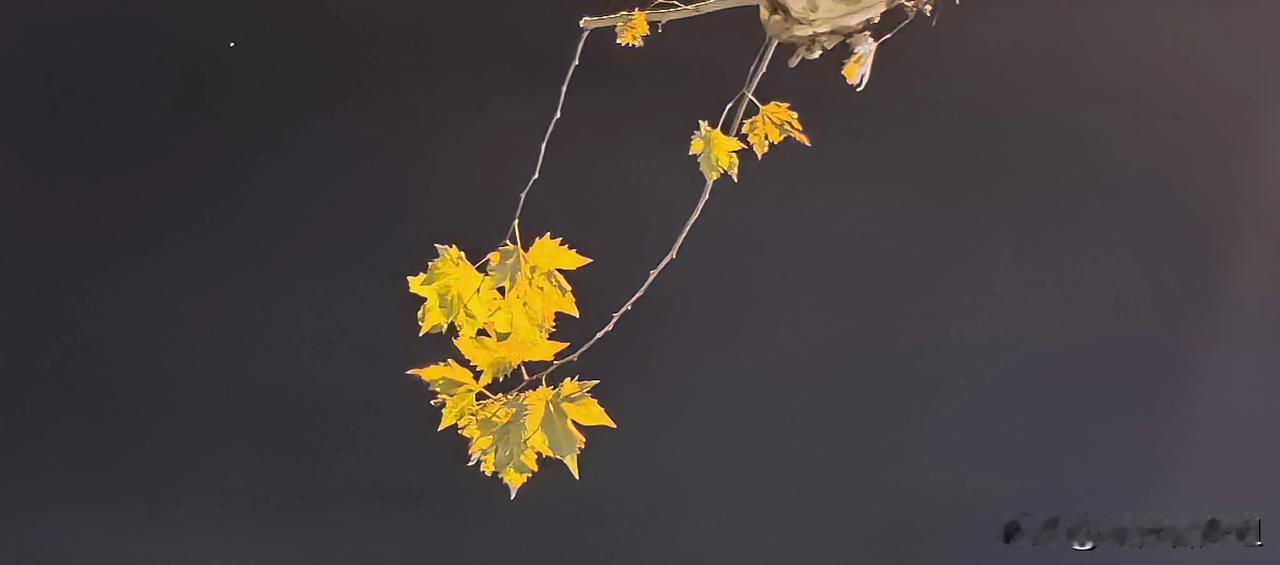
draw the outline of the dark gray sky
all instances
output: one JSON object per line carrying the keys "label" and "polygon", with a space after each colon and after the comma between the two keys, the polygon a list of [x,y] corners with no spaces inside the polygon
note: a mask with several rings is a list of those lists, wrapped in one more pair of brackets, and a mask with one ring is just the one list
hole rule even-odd
{"label": "dark gray sky", "polygon": [[[227,1],[121,3],[56,0],[6,4],[0,28],[0,181],[6,304],[0,322],[0,564],[84,564],[623,563],[948,563],[1249,564],[1269,562],[1262,551],[1072,551],[1001,547],[1001,519],[1013,512],[1278,513],[1280,361],[1280,82],[1275,71],[1275,1],[976,0],[943,7],[939,24],[915,23],[884,45],[865,93],[844,86],[835,56],[787,70],[780,56],[757,92],[792,103],[808,124],[814,147],[783,145],[764,162],[744,161],[741,184],[722,182],[679,258],[616,330],[577,364],[621,427],[589,430],[580,483],[550,463],[510,503],[501,484],[466,466],[463,438],[433,431],[439,416],[423,386],[402,372],[452,354],[446,339],[416,336],[416,299],[403,282],[433,256],[432,243],[456,243],[476,257],[499,240],[530,170],[583,14],[628,7],[620,2]],[[557,233],[597,261],[572,275],[584,318],[561,323],[560,336],[580,344],[626,299],[668,247],[702,187],[686,142],[698,119],[714,119],[741,81],[762,37],[753,12],[740,10],[669,25],[642,50],[616,49],[607,30],[592,37],[524,221],[527,233]]]}

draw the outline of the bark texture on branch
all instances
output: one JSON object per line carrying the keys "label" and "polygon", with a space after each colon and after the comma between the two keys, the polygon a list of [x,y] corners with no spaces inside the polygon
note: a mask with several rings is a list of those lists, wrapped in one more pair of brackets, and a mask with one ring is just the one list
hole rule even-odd
{"label": "bark texture on branch", "polygon": [[[658,23],[692,17],[726,9],[759,5],[761,0],[706,0],[683,6],[649,11],[645,11],[646,19],[652,23]],[[614,15],[582,18],[579,23],[583,29],[593,29],[603,27],[611,27],[625,22],[632,16],[633,12],[625,12]]]}
{"label": "bark texture on branch", "polygon": [[[788,63],[792,67],[802,59],[814,59],[843,41],[855,52],[873,53],[875,45],[892,34],[918,13],[931,14],[935,0],[705,0],[685,5],[642,12],[650,23],[659,23],[693,17],[732,8],[756,6],[767,37],[795,46],[795,52]],[[637,12],[630,11],[606,16],[585,17],[578,23],[586,30],[620,25],[628,21]]]}

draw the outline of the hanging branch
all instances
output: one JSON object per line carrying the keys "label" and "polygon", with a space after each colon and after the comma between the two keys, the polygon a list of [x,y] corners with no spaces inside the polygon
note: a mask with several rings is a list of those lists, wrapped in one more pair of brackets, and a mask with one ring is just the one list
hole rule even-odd
{"label": "hanging branch", "polygon": [[[555,361],[544,370],[526,379],[521,387],[535,379],[543,378],[562,365],[576,360],[600,339],[614,328],[619,320],[645,293],[657,277],[675,257],[693,225],[697,220],[710,196],[714,180],[707,180],[695,207],[677,236],[671,249],[648,275],[645,281],[623,306],[611,315],[609,322],[598,331],[593,337],[572,353]],[[738,102],[734,120],[730,123],[728,136],[732,137],[737,134],[747,104],[751,101],[755,89],[766,70],[778,43],[776,39],[766,39],[765,45],[754,61],[745,84],[735,98]]]}
{"label": "hanging branch", "polygon": [[533,185],[539,178],[549,140],[561,115],[565,98],[575,70],[578,66],[584,46],[591,29],[587,28],[583,30],[575,50],[573,58],[561,86],[555,111],[542,140],[534,171],[526,186],[519,195],[518,203],[512,223],[504,239],[510,239],[515,231],[527,196]]}
{"label": "hanging branch", "polygon": [[[616,426],[590,391],[598,382],[567,378],[551,384],[546,377],[562,365],[574,362],[617,326],[675,258],[708,202],[715,181],[726,174],[737,182],[741,151],[751,148],[758,160],[786,138],[808,146],[810,142],[797,115],[785,101],[759,102],[754,94],[780,42],[796,46],[792,61],[815,58],[839,43],[847,43],[851,55],[840,72],[850,84],[866,85],[877,45],[921,11],[928,15],[934,0],[709,0],[687,5],[661,0],[650,5],[673,4],[679,7],[648,11],[638,10],[580,20],[582,32],[560,88],[556,108],[542,138],[533,172],[520,194],[508,233],[496,249],[475,262],[454,245],[436,245],[437,256],[422,273],[408,277],[409,291],[425,299],[417,314],[421,333],[454,333],[452,342],[468,365],[449,360],[407,371],[421,379],[436,395],[431,404],[441,407],[440,431],[453,426],[468,442],[468,455],[484,474],[501,478],[513,496],[538,468],[537,460],[546,457],[560,460],[577,479],[578,456],[586,441],[578,426]],[[650,32],[649,23],[682,19],[725,9],[758,5],[766,39],[753,60],[742,88],[728,101],[714,127],[701,119],[688,147],[706,181],[694,207],[668,250],[641,285],[592,337],[571,353],[556,358],[570,344],[550,339],[558,315],[580,316],[572,290],[562,273],[578,269],[592,261],[550,234],[522,240],[518,224],[528,195],[539,178],[551,137],[561,117],[567,93],[591,29],[614,26],[618,46],[641,47]],[[517,382],[505,392],[489,389],[505,379]],[[528,363],[545,363],[545,369],[531,374]],[[753,117],[743,120],[748,104],[758,109]]]}

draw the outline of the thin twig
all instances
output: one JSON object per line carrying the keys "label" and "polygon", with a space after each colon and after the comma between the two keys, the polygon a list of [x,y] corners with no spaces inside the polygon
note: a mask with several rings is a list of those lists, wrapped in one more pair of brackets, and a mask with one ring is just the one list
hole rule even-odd
{"label": "thin twig", "polygon": [[510,240],[520,216],[528,193],[538,178],[544,161],[547,145],[556,125],[562,114],[562,110],[568,89],[575,70],[579,64],[585,42],[591,30],[584,29],[575,50],[574,57],[562,83],[555,112],[544,135],[540,148],[534,171],[526,186],[520,195],[512,224],[504,238],[504,242]]}
{"label": "thin twig", "polygon": [[724,121],[730,110],[739,99],[746,91],[746,89],[751,83],[749,78],[755,76],[756,69],[760,64],[763,56],[766,50],[770,49],[771,42],[766,41],[759,49],[748,72],[748,79],[743,86],[730,100],[724,108],[716,126],[717,131],[722,129]]}
{"label": "thin twig", "polygon": [[[681,7],[642,12],[649,22],[658,23],[692,17],[712,12],[733,8],[759,5],[761,0],[707,0]],[[578,24],[584,29],[592,29],[604,27],[611,27],[625,22],[635,15],[634,10],[606,16],[590,17],[583,17]]]}
{"label": "thin twig", "polygon": [[736,136],[741,123],[748,102],[753,96],[754,91],[765,71],[768,63],[771,59],[774,51],[778,43],[777,39],[768,39],[766,43],[766,48],[758,67],[749,79],[747,84],[743,89],[741,94],[745,97],[737,107],[733,121],[730,125],[727,135],[731,137]]}
{"label": "thin twig", "polygon": [[[657,277],[676,256],[685,239],[702,212],[711,192],[713,181],[707,180],[696,206],[676,238],[673,245],[669,251],[649,274],[646,280],[641,286],[594,336],[571,354],[555,361],[544,370],[528,378],[520,387],[536,378],[543,378],[560,366],[577,359],[594,344],[613,329],[623,314],[628,311],[648,289]],[[739,96],[739,104],[734,122],[730,126],[727,135],[732,136],[736,135],[746,106],[765,71],[777,45],[777,40],[771,38],[766,40],[765,46],[753,64],[745,85],[741,92],[744,96]]]}

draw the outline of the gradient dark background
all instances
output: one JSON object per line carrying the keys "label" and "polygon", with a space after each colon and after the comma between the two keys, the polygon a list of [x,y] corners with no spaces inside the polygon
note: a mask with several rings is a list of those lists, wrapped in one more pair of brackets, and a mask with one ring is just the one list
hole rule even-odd
{"label": "gradient dark background", "polygon": [[[1279,513],[1280,361],[1280,91],[1276,1],[982,0],[942,6],[939,24],[914,23],[882,47],[869,88],[857,94],[839,78],[839,54],[786,70],[783,50],[758,94],[792,102],[809,126],[814,146],[782,145],[763,162],[744,161],[741,184],[722,182],[679,258],[610,336],[577,363],[621,427],[589,430],[580,483],[551,461],[510,503],[501,483],[466,466],[464,439],[434,430],[439,416],[423,386],[402,372],[452,354],[444,338],[415,336],[417,304],[403,282],[449,241],[478,256],[499,240],[530,170],[583,16],[631,6],[619,1],[526,2],[334,1],[104,2],[0,2],[0,176],[5,303],[0,322],[0,564],[683,563],[1215,563],[1268,563],[1267,550],[1077,552],[1000,546],[999,525],[1009,512]],[[751,9],[670,24],[642,50],[616,49],[608,29],[592,36],[525,220],[526,234],[554,230],[597,261],[570,276],[585,316],[562,323],[561,336],[580,344],[624,301],[670,244],[703,184],[685,148],[698,119],[713,119],[740,84],[762,37]]]}

